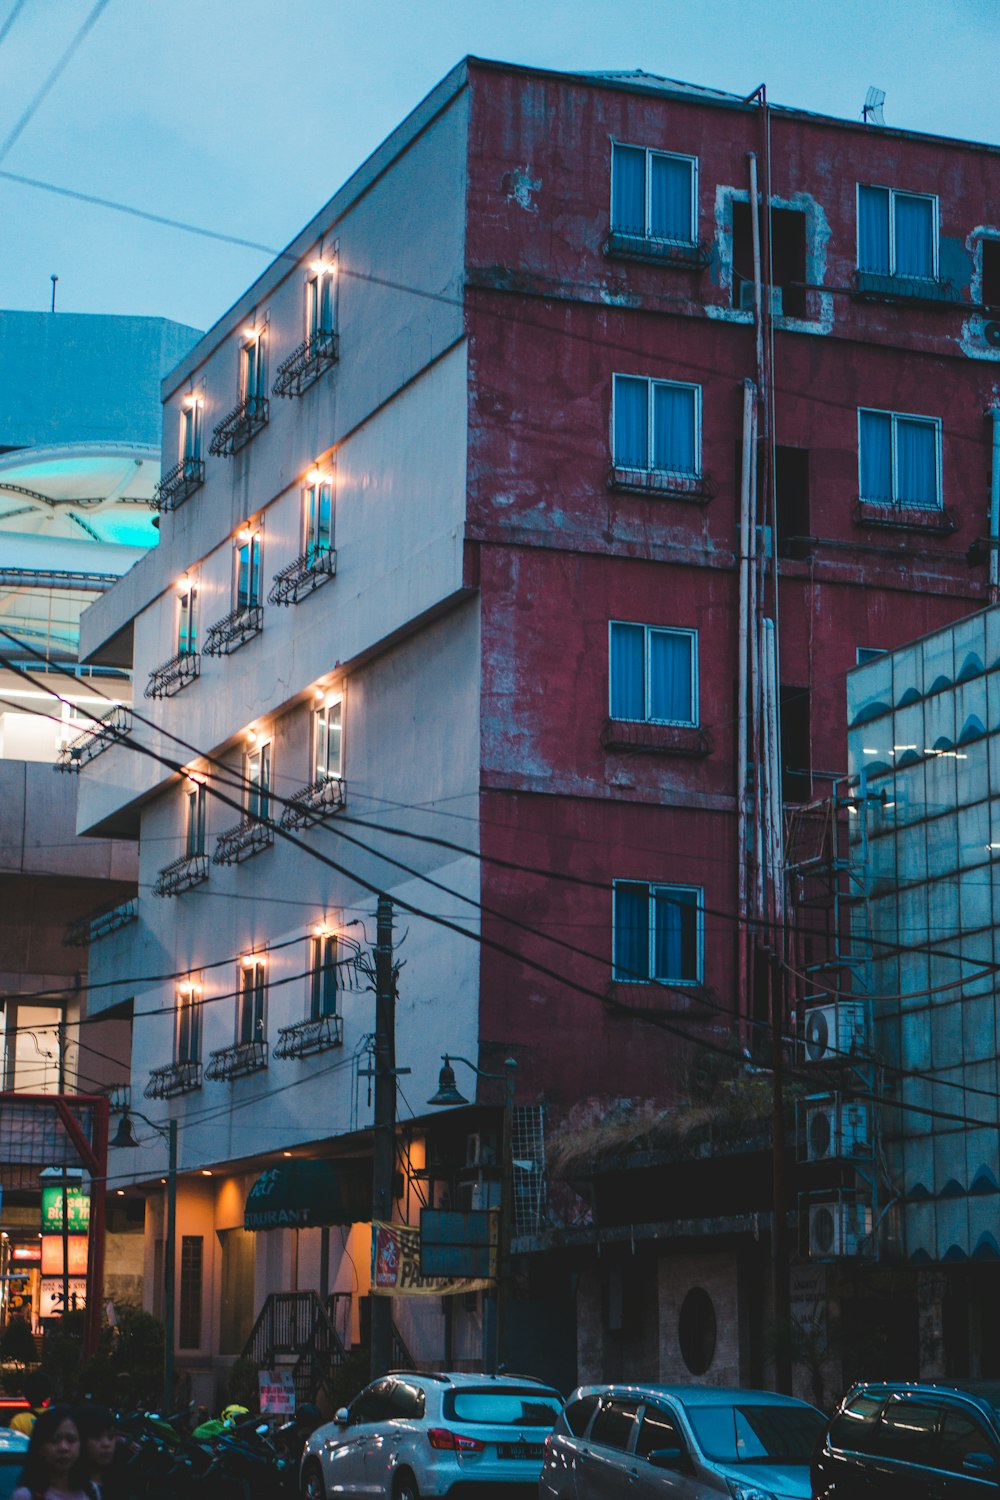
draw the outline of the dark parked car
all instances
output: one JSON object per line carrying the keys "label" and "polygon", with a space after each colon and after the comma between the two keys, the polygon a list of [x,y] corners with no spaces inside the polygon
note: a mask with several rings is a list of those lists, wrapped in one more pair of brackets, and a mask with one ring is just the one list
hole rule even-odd
{"label": "dark parked car", "polygon": [[581,1387],[572,1394],[546,1443],[539,1490],[540,1500],[683,1500],[809,1500],[809,1458],[826,1427],[824,1415],[805,1402],[763,1391],[689,1386],[617,1385]]}
{"label": "dark parked car", "polygon": [[1000,1493],[1000,1387],[956,1387],[936,1384],[879,1382],[856,1385],[843,1400],[812,1460],[813,1500],[948,1500],[996,1500]]}

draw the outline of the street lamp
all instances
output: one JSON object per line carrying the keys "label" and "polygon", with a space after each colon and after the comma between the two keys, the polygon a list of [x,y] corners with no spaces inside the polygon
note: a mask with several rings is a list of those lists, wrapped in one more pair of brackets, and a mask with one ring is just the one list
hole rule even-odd
{"label": "street lamp", "polygon": [[499,1250],[496,1307],[496,1367],[499,1372],[505,1365],[510,1277],[510,1249],[513,1214],[513,1118],[516,1060],[510,1057],[504,1060],[504,1071],[501,1075],[486,1072],[464,1057],[445,1054],[442,1058],[438,1090],[427,1102],[432,1106],[458,1106],[470,1103],[458,1089],[452,1061],[461,1062],[481,1079],[504,1083],[504,1096],[501,1159],[502,1163]]}
{"label": "street lamp", "polygon": [[167,1128],[152,1121],[144,1115],[125,1106],[114,1137],[108,1144],[113,1148],[136,1149],[139,1145],[131,1125],[132,1116],[141,1120],[168,1143],[167,1201],[164,1252],[164,1325],[163,1412],[166,1416],[173,1407],[174,1377],[175,1304],[176,1215],[177,1157],[177,1121],[170,1118]]}

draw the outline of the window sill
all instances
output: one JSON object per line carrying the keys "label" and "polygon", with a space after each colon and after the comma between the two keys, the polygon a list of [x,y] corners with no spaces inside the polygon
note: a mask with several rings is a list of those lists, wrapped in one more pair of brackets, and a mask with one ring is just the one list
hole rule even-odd
{"label": "window sill", "polygon": [[710,255],[706,246],[699,242],[690,243],[660,239],[650,236],[628,233],[618,230],[610,230],[604,242],[603,251],[605,257],[641,261],[679,270],[701,272],[709,265]]}
{"label": "window sill", "polygon": [[949,534],[958,530],[958,523],[952,509],[943,506],[935,509],[881,503],[857,497],[853,517],[854,523],[858,526]]}
{"label": "window sill", "polygon": [[614,1008],[623,1008],[629,1011],[658,1012],[699,1022],[717,1015],[714,993],[702,983],[685,984],[677,981],[674,988],[669,981],[655,982],[613,980],[607,989],[607,999]]}
{"label": "window sill", "polygon": [[207,633],[204,652],[208,656],[221,656],[231,654],[263,631],[263,605],[254,604],[239,607],[211,626]]}
{"label": "window sill", "polygon": [[856,300],[888,303],[905,303],[928,307],[953,306],[961,302],[960,292],[951,281],[911,276],[900,276],[857,270],[854,277],[854,296]]}
{"label": "window sill", "polygon": [[200,655],[196,652],[181,652],[151,672],[144,693],[145,698],[158,699],[173,696],[200,676]]}
{"label": "window sill", "polygon": [[343,1045],[343,1020],[339,1014],[330,1014],[319,1018],[305,1020],[279,1029],[278,1040],[272,1055],[277,1059],[297,1059]]}
{"label": "window sill", "polygon": [[691,474],[658,470],[631,468],[615,465],[609,471],[607,482],[608,489],[614,492],[648,495],[666,499],[676,499],[698,504],[704,504],[716,494],[716,488],[709,474]]}
{"label": "window sill", "polygon": [[176,896],[196,886],[209,878],[208,861],[204,854],[183,855],[159,871],[153,889],[153,895],[164,897]]}
{"label": "window sill", "polygon": [[148,1099],[168,1099],[200,1089],[202,1081],[202,1067],[200,1061],[182,1061],[156,1067],[151,1070],[149,1081],[144,1091],[144,1097]]}
{"label": "window sill", "polygon": [[650,754],[701,758],[709,755],[715,750],[711,735],[697,726],[608,719],[601,731],[601,744],[605,750],[629,753]]}
{"label": "window sill", "polygon": [[231,865],[241,863],[273,845],[274,835],[273,826],[267,821],[248,816],[232,828],[225,831],[218,836],[216,848],[212,856],[212,863],[218,865]]}
{"label": "window sill", "polygon": [[268,1045],[266,1041],[252,1041],[238,1044],[232,1047],[215,1050],[211,1053],[209,1063],[205,1070],[205,1079],[213,1081],[227,1081],[268,1068]]}

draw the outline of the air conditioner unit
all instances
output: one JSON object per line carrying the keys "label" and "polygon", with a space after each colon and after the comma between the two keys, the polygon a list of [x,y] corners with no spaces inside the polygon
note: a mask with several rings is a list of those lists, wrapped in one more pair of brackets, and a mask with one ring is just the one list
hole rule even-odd
{"label": "air conditioner unit", "polygon": [[820,1259],[855,1256],[863,1249],[871,1234],[872,1218],[870,1206],[855,1199],[835,1198],[810,1203],[808,1210],[808,1249],[810,1257]]}
{"label": "air conditioner unit", "polygon": [[866,1102],[842,1100],[838,1094],[805,1101],[805,1153],[807,1161],[815,1162],[869,1155],[872,1137],[870,1108]]}
{"label": "air conditioner unit", "polygon": [[803,1062],[829,1066],[844,1062],[866,1051],[866,1023],[864,1003],[859,1001],[839,1001],[811,1006],[805,1013],[802,1043]]}
{"label": "air conditioner unit", "polygon": [[500,1180],[487,1177],[482,1173],[478,1173],[475,1177],[458,1184],[456,1193],[457,1207],[460,1212],[470,1212],[500,1207],[502,1187]]}
{"label": "air conditioner unit", "polygon": [[474,1132],[467,1135],[465,1166],[477,1168],[496,1165],[497,1159],[497,1143],[495,1134],[483,1132]]}
{"label": "air conditioner unit", "polygon": [[[739,294],[739,307],[741,311],[753,311],[755,306],[754,293],[754,282],[744,281],[740,283]],[[783,296],[782,287],[773,286],[769,288],[770,296],[770,310],[773,317],[783,317]]]}

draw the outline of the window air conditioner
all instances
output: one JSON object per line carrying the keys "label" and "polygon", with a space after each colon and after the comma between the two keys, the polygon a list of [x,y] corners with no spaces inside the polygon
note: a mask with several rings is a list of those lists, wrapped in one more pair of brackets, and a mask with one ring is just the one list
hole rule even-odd
{"label": "window air conditioner", "polygon": [[814,1202],[809,1205],[808,1245],[810,1257],[820,1259],[858,1255],[871,1233],[872,1223],[871,1210],[868,1205],[851,1199],[833,1199],[828,1201]]}
{"label": "window air conditioner", "polygon": [[458,1184],[456,1193],[457,1207],[460,1212],[471,1212],[500,1207],[502,1186],[499,1181],[487,1177],[482,1173],[478,1173],[474,1178]]}
{"label": "window air conditioner", "polygon": [[[754,282],[744,281],[740,283],[739,294],[739,307],[741,311],[754,311]],[[782,288],[778,286],[771,286],[770,291],[770,308],[772,317],[783,317],[783,295]]]}
{"label": "window air conditioner", "polygon": [[805,1138],[806,1160],[814,1162],[855,1157],[869,1153],[871,1141],[871,1118],[869,1106],[864,1102],[842,1100],[838,1094],[807,1101],[805,1111]]}
{"label": "window air conditioner", "polygon": [[866,1051],[866,1024],[864,1003],[859,1001],[840,1001],[812,1006],[806,1011],[802,1039],[802,1057],[804,1062],[832,1066]]}
{"label": "window air conditioner", "polygon": [[484,1132],[474,1132],[467,1135],[465,1166],[478,1168],[497,1165],[497,1148],[495,1135]]}

